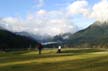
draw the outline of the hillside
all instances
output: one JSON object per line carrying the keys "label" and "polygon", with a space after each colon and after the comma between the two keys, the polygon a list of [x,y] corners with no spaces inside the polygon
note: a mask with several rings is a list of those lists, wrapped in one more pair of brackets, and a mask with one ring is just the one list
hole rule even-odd
{"label": "hillside", "polygon": [[108,47],[108,43],[107,45],[108,41],[108,22],[102,22],[104,23],[98,22],[93,23],[91,26],[90,26],[87,28],[76,33],[69,38],[70,39],[66,41],[66,44],[70,45],[68,46],[72,46],[75,47],[73,46],[78,47],[83,47],[81,46],[86,47]]}
{"label": "hillside", "polygon": [[32,48],[36,47],[38,43],[36,43],[38,42],[28,37],[17,35],[11,32],[6,30],[0,29],[0,50],[6,50],[4,51],[9,50],[19,50],[26,49],[30,47]]}

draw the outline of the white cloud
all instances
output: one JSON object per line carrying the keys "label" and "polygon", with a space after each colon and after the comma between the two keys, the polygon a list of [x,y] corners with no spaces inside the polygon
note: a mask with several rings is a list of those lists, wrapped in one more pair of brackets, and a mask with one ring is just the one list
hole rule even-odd
{"label": "white cloud", "polygon": [[89,17],[96,19],[98,21],[102,21],[100,22],[107,21],[108,21],[108,0],[101,0],[100,2],[96,3],[93,7],[91,14],[91,16]]}
{"label": "white cloud", "polygon": [[[5,18],[1,19],[5,22],[5,28],[15,32],[19,32],[24,31],[31,32],[35,34],[44,35],[48,35],[53,36],[63,33],[67,33],[71,32],[72,33],[76,32],[77,28],[70,19],[66,16],[65,17],[65,13],[60,10],[48,11],[44,10],[40,10],[35,13],[28,16],[27,19],[23,20],[18,18],[10,17]],[[6,25],[6,24],[8,24],[7,28]]]}
{"label": "white cloud", "polygon": [[73,15],[73,16],[77,14],[82,14],[86,15],[88,12],[87,8],[86,7],[88,6],[88,2],[85,0],[78,0],[72,3],[67,7],[68,13],[69,15]]}
{"label": "white cloud", "polygon": [[73,24],[71,20],[69,19],[67,19],[69,18],[65,16],[64,12],[60,11],[47,11],[43,10],[48,13],[44,14],[46,15],[42,15],[37,13],[32,21],[33,22],[35,22],[35,24],[38,29],[37,33],[41,34],[40,33],[40,31],[42,35],[43,34],[54,35],[52,36],[57,35],[63,33],[65,33],[72,32],[72,33],[76,31],[76,26],[74,25]]}
{"label": "white cloud", "polygon": [[1,19],[6,22],[11,24],[16,23],[18,23],[18,19],[16,18],[9,17]]}
{"label": "white cloud", "polygon": [[74,2],[67,7],[68,13],[70,15],[74,16],[80,14],[81,14],[85,17],[91,19],[95,19],[96,21],[105,22],[103,21],[108,21],[108,0],[101,0],[93,5],[90,9],[89,4],[87,0],[78,0]]}
{"label": "white cloud", "polygon": [[21,31],[27,28],[23,21],[18,18],[14,17],[5,17],[7,18],[3,18],[0,22],[0,26],[1,25],[7,29],[13,31],[17,31],[15,32],[20,31]]}
{"label": "white cloud", "polygon": [[44,10],[40,10],[35,13],[38,15],[46,15],[47,13],[48,12]]}

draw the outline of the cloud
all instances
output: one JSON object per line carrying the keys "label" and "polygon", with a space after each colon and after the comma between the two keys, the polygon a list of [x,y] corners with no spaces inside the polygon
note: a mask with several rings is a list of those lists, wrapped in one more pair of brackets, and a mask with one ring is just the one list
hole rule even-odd
{"label": "cloud", "polygon": [[95,4],[92,9],[91,16],[89,17],[96,19],[98,21],[102,21],[100,22],[107,21],[108,21],[108,0],[101,0],[101,1]]}
{"label": "cloud", "polygon": [[11,31],[18,32],[16,31],[21,31],[27,28],[23,21],[18,18],[14,17],[5,17],[7,18],[2,18],[2,20],[0,22],[0,26],[5,27],[3,28],[10,30]]}
{"label": "cloud", "polygon": [[69,15],[73,15],[73,16],[77,14],[82,14],[86,15],[88,12],[87,8],[88,4],[89,3],[85,0],[78,0],[72,3],[67,7],[68,13]]}
{"label": "cloud", "polygon": [[103,21],[108,21],[108,0],[101,0],[93,5],[94,6],[89,7],[89,4],[87,0],[78,0],[72,3],[67,7],[68,13],[70,15],[74,16],[80,14],[84,17],[85,17],[89,19],[95,19],[96,21],[105,22]]}
{"label": "cloud", "polygon": [[36,14],[41,15],[46,15],[47,13],[48,12],[44,10],[40,10],[36,12]]}
{"label": "cloud", "polygon": [[47,34],[48,35],[54,35],[52,36],[57,35],[63,33],[68,33],[69,32],[73,33],[76,32],[76,27],[71,20],[72,19],[70,19],[64,15],[66,14],[60,10],[48,11],[43,10],[39,10],[38,12],[37,10],[36,16],[35,14],[33,20],[32,18],[32,23],[36,23],[34,24],[35,26],[36,29],[37,27],[36,32],[37,33],[43,35]]}
{"label": "cloud", "polygon": [[19,32],[26,31],[34,34],[43,35],[48,35],[53,36],[65,33],[72,33],[76,32],[77,28],[70,19],[66,16],[65,17],[65,12],[64,12],[60,10],[48,11],[41,9],[43,10],[39,10],[32,14],[26,17],[28,18],[24,19],[25,20],[15,17],[7,17],[2,19],[3,22],[1,22],[5,24],[3,26],[7,29],[14,32]]}

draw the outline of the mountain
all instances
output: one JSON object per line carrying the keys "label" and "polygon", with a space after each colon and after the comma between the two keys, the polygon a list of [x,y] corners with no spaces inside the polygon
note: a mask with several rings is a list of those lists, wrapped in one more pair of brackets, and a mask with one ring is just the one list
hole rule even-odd
{"label": "mountain", "polygon": [[0,29],[0,50],[6,51],[7,50],[20,50],[27,49],[31,47],[31,48],[35,48],[39,43],[35,40],[31,38],[19,35],[13,33],[9,31],[2,29]]}
{"label": "mountain", "polygon": [[23,31],[21,32],[16,32],[16,34],[28,37],[33,38],[33,39],[38,41],[39,42],[45,47],[49,48],[58,47],[60,45],[64,45],[64,41],[70,38],[68,37],[72,35],[72,33],[67,33],[54,36],[43,35],[42,37],[42,35],[30,33],[30,32]]}
{"label": "mountain", "polygon": [[75,47],[94,47],[92,48],[99,47],[104,47],[108,48],[108,22],[96,22],[94,23],[87,28],[78,32],[74,34],[69,37],[69,40],[65,41],[65,42],[68,46]]}

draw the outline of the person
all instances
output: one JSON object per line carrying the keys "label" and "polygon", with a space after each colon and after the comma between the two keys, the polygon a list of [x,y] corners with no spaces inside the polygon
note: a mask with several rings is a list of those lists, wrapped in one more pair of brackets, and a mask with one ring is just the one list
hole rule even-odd
{"label": "person", "polygon": [[40,55],[42,51],[43,46],[41,45],[43,44],[39,44],[38,48],[39,54]]}
{"label": "person", "polygon": [[57,53],[61,53],[61,46],[58,46],[58,50]]}

